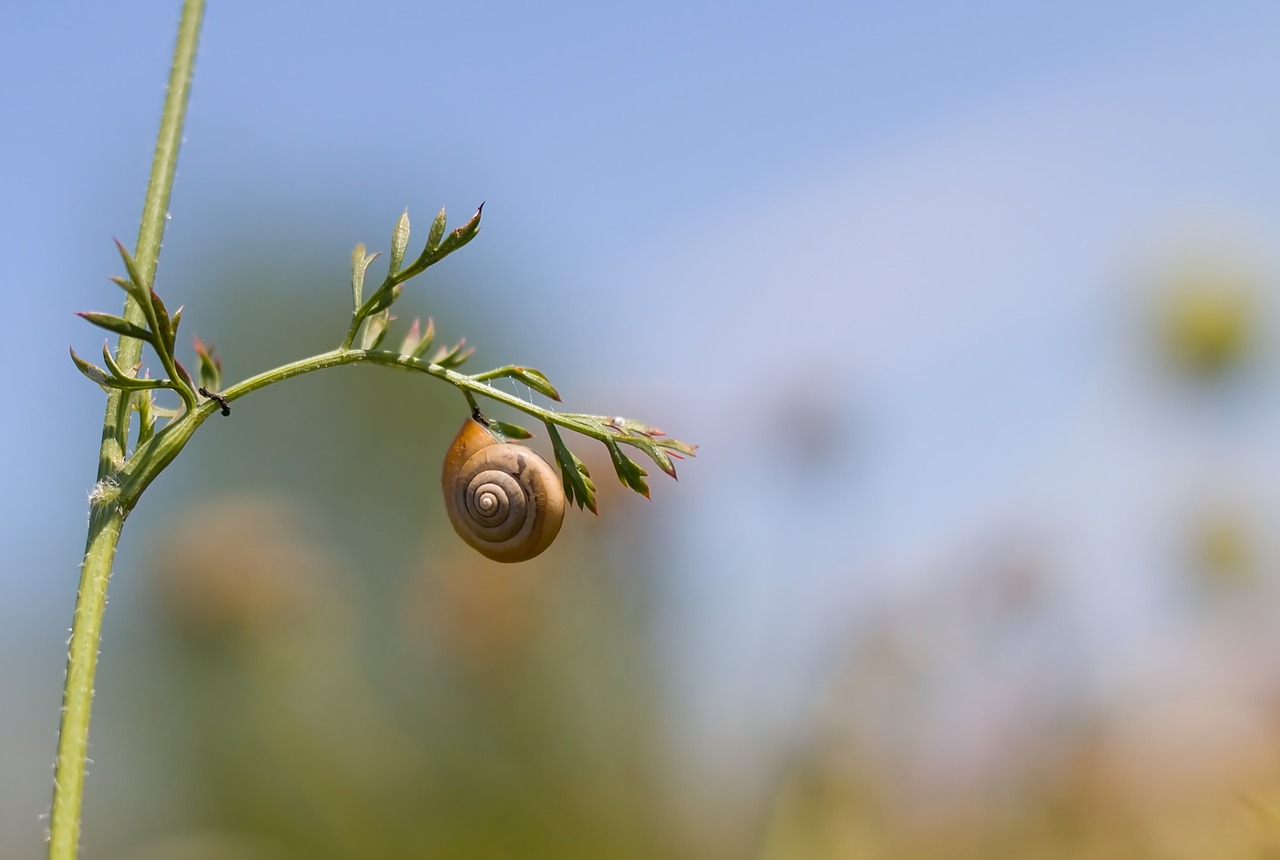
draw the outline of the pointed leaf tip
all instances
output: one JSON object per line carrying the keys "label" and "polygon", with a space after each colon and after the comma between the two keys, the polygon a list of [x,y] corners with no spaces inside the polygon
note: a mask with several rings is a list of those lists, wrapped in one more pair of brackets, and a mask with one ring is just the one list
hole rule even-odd
{"label": "pointed leaf tip", "polygon": [[625,456],[616,441],[609,439],[605,443],[620,481],[626,486],[646,497],[650,497],[648,486],[644,479],[648,473],[636,463]]}
{"label": "pointed leaf tip", "polygon": [[108,386],[110,377],[104,370],[80,358],[73,348],[69,348],[70,357],[78,370],[87,378],[99,385],[104,387]]}
{"label": "pointed leaf tip", "polygon": [[523,427],[491,418],[488,418],[488,428],[501,437],[507,440],[527,440],[533,438],[533,434],[528,430]]}
{"label": "pointed leaf tip", "polygon": [[415,317],[409,330],[402,339],[399,351],[400,355],[411,355],[421,338],[421,324],[419,319]]}
{"label": "pointed leaf tip", "polygon": [[557,402],[562,400],[557,390],[550,382],[545,375],[536,369],[520,367],[514,369],[513,376],[534,390]]}
{"label": "pointed leaf tip", "polygon": [[435,333],[433,319],[428,317],[426,327],[412,351],[411,356],[416,359],[421,359],[432,345],[434,340]]}
{"label": "pointed leaf tip", "polygon": [[554,424],[546,423],[556,460],[561,469],[563,484],[567,503],[576,504],[581,509],[589,510],[598,517],[596,490],[587,468],[566,446]]}
{"label": "pointed leaf tip", "polygon": [[458,367],[473,355],[475,351],[475,347],[467,347],[465,338],[461,338],[453,347],[441,347],[431,359],[429,363],[449,369]]}
{"label": "pointed leaf tip", "polygon": [[117,334],[142,340],[148,342],[154,342],[150,331],[123,318],[110,314],[98,312],[77,312],[76,315],[97,326]]}
{"label": "pointed leaf tip", "polygon": [[220,389],[221,358],[216,355],[215,348],[211,343],[207,348],[197,336],[194,342],[194,348],[198,361],[198,373],[202,387],[216,391]]}
{"label": "pointed leaf tip", "polygon": [[169,314],[165,305],[155,290],[150,289],[150,300],[155,314],[158,327],[157,338],[151,342],[155,348],[162,351],[165,355],[170,356],[174,355],[176,336],[176,322]]}
{"label": "pointed leaf tip", "polygon": [[645,453],[655,462],[662,471],[673,479],[677,479],[676,469],[672,460],[672,456],[666,451],[651,442],[637,443],[636,447],[641,449]]}
{"label": "pointed leaf tip", "polygon": [[130,251],[117,239],[113,239],[119,253],[125,266],[130,281],[145,295],[147,288],[137,266],[136,261]]}

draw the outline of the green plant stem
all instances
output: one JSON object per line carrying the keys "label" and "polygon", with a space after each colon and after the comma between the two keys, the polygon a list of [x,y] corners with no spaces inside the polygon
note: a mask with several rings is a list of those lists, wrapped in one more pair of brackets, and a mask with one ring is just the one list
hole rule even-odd
{"label": "green plant stem", "polygon": [[[134,256],[145,287],[154,281],[177,164],[205,0],[184,0],[168,87],[162,113]],[[101,481],[123,463],[129,428],[131,398],[125,392],[111,391],[108,398],[98,476]],[[143,342],[136,338],[121,336],[116,356],[117,365],[127,368],[136,365],[141,359]],[[126,297],[123,318],[141,327],[146,321],[143,309],[130,297]]]}
{"label": "green plant stem", "polygon": [[[49,860],[73,860],[78,853],[86,757],[95,672],[108,583],[127,508],[116,501],[112,477],[123,465],[128,442],[131,394],[113,389],[108,395],[99,457],[98,480],[92,502],[89,526],[68,654],[50,819]],[[134,258],[148,285],[154,279],[177,162],[204,4],[203,0],[185,0],[183,8]],[[143,343],[136,338],[120,337],[116,362],[125,368],[139,362]],[[123,316],[132,323],[143,324],[144,315],[137,302],[127,296]]]}
{"label": "green plant stem", "polygon": [[[365,364],[386,366],[424,373],[447,382],[462,391],[473,404],[475,394],[500,402],[534,417],[545,424],[556,424],[600,441],[628,442],[628,437],[601,429],[599,425],[572,414],[560,413],[534,404],[470,376],[426,361],[392,351],[338,348],[334,350],[289,363],[249,378],[223,390],[220,394],[230,403],[271,385],[308,373],[344,365]],[[131,510],[144,490],[177,455],[201,424],[220,410],[219,404],[209,399],[195,411],[183,415],[138,448],[119,474],[119,503],[126,511]]]}
{"label": "green plant stem", "polygon": [[117,504],[95,507],[91,517],[87,550],[82,568],[80,588],[73,619],[73,633],[70,643],[50,826],[49,858],[75,858],[78,847],[90,711],[107,586],[125,513]]}

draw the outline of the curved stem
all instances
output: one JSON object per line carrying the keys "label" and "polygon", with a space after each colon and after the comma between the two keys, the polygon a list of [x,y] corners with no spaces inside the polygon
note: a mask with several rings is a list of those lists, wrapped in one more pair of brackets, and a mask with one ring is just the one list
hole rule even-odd
{"label": "curved stem", "polygon": [[[475,394],[502,403],[532,416],[544,424],[555,424],[602,442],[632,443],[633,438],[615,430],[609,430],[593,417],[562,413],[542,407],[494,387],[482,380],[423,360],[391,351],[338,348],[334,350],[289,363],[249,378],[222,390],[219,394],[229,403],[277,383],[305,374],[343,365],[368,364],[392,367],[423,373],[445,381],[462,391],[470,408],[474,408]],[[129,511],[147,487],[178,454],[201,424],[219,411],[219,403],[210,400],[180,417],[138,448],[118,474],[121,505]]]}
{"label": "curved stem", "polygon": [[[321,369],[348,364],[375,364],[425,373],[447,382],[462,391],[470,403],[474,403],[473,395],[479,395],[505,404],[534,417],[543,423],[556,424],[601,441],[612,440],[625,441],[625,437],[603,431],[575,415],[562,413],[542,407],[489,385],[484,374],[468,375],[407,355],[385,350],[339,349],[290,363],[242,381],[221,392],[228,400],[235,400],[280,381]],[[203,421],[212,411],[201,410],[199,420]]]}
{"label": "curved stem", "polygon": [[[129,508],[116,499],[113,474],[123,466],[128,439],[132,393],[113,389],[108,396],[98,465],[98,483],[91,511],[86,550],[73,621],[64,691],[50,820],[49,860],[73,860],[78,852],[86,756],[94,679],[108,584],[121,529]],[[135,253],[140,274],[150,283],[154,278],[178,156],[204,4],[202,0],[185,0]],[[127,367],[136,364],[141,355],[142,341],[122,335],[117,350],[117,363]],[[136,301],[126,298],[123,318],[140,325],[145,315]]]}

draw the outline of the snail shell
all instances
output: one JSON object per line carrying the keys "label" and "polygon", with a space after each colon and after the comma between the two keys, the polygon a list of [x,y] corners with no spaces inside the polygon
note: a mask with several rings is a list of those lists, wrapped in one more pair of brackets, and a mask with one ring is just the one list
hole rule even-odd
{"label": "snail shell", "polygon": [[523,446],[499,442],[490,430],[474,418],[468,417],[447,451],[442,478],[445,505],[451,524],[462,539],[488,558],[501,562],[517,562],[535,557],[550,545],[561,528],[565,505],[563,487],[555,470],[535,452]]}

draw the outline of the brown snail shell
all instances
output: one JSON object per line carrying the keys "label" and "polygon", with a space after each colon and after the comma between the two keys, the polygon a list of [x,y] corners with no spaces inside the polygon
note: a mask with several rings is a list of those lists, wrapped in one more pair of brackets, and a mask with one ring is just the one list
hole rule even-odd
{"label": "brown snail shell", "polygon": [[464,422],[445,455],[442,479],[445,507],[452,525],[461,538],[485,556],[498,562],[517,562],[536,557],[551,544],[561,528],[565,506],[564,492],[558,473],[537,453],[523,446],[500,442],[489,429],[472,416]]}

